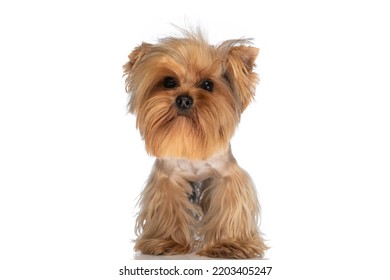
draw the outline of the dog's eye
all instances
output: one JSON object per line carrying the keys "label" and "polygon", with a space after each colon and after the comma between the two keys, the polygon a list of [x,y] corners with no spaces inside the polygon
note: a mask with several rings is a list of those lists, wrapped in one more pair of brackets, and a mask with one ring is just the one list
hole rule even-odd
{"label": "dog's eye", "polygon": [[174,79],[176,78],[170,77],[166,77],[163,82],[164,83],[164,87],[170,89],[172,89],[178,87],[178,84],[176,80]]}
{"label": "dog's eye", "polygon": [[206,81],[203,81],[200,85],[201,88],[207,91],[212,92],[214,87],[214,83],[213,82],[209,80],[204,80]]}

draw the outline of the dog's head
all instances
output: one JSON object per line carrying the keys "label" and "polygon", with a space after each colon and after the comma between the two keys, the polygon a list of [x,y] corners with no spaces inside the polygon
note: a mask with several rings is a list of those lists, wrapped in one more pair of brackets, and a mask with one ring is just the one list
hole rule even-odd
{"label": "dog's head", "polygon": [[170,37],[162,39],[156,44],[143,43],[132,51],[129,56],[129,61],[123,66],[126,79],[126,89],[130,94],[129,111],[137,116],[136,123],[145,142],[148,153],[157,157],[167,157],[184,158],[192,160],[205,160],[214,154],[228,149],[230,140],[240,119],[241,114],[253,98],[258,77],[253,71],[255,60],[258,54],[258,49],[247,45],[251,42],[247,40],[232,40],[226,41],[217,46],[209,45],[201,33],[186,33],[186,35],[178,38]]}

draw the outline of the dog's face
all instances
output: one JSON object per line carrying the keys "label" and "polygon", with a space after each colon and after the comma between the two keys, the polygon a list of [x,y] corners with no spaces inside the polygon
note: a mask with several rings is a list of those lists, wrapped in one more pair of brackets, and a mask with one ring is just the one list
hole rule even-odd
{"label": "dog's face", "polygon": [[226,41],[218,46],[210,46],[200,34],[190,35],[183,38],[166,38],[153,45],[144,43],[133,50],[129,57],[129,62],[124,65],[124,71],[126,76],[126,89],[130,94],[129,110],[136,115],[136,123],[145,142],[148,153],[157,157],[167,157],[184,158],[192,160],[205,160],[214,154],[228,149],[230,140],[240,119],[241,114],[253,98],[258,78],[253,71],[254,63],[259,49],[243,45],[248,41],[242,40]]}

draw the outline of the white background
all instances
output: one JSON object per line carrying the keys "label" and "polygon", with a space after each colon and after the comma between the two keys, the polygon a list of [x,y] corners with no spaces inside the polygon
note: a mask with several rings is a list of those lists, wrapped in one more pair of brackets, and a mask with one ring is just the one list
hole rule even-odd
{"label": "white background", "polygon": [[241,124],[232,142],[233,151],[241,166],[251,174],[258,188],[262,205],[262,229],[273,248],[266,254],[274,268],[272,279],[388,279],[389,244],[390,130],[390,61],[389,10],[384,1],[201,1],[1,1],[0,9],[0,279],[118,279],[118,269],[131,262],[135,201],[151,169],[153,158],[148,157],[135,126],[135,117],[126,113],[127,100],[121,66],[125,63],[129,52],[142,41],[153,42],[156,38],[177,33],[171,22],[183,27],[186,23],[203,25],[212,43],[239,37],[253,37],[255,45],[261,49],[257,64],[261,80],[255,101],[244,113]]}

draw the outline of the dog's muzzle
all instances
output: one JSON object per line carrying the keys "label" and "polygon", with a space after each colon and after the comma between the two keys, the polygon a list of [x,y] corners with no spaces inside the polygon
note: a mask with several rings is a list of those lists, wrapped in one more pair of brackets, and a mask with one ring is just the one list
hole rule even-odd
{"label": "dog's muzzle", "polygon": [[191,108],[193,104],[193,98],[191,96],[187,95],[179,95],[176,99],[176,106],[181,110],[187,110]]}

